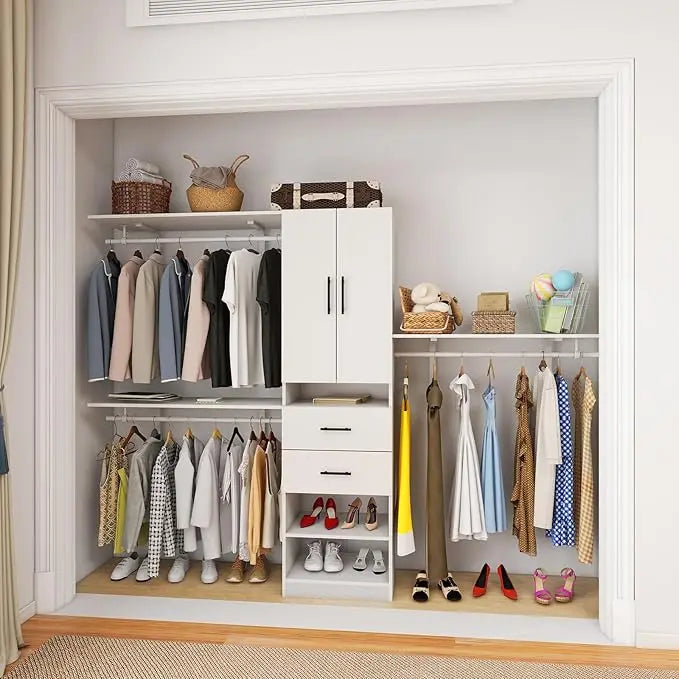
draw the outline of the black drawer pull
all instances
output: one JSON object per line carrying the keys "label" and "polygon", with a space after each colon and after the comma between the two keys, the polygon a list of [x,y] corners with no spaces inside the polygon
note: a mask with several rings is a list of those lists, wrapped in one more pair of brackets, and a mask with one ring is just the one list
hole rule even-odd
{"label": "black drawer pull", "polygon": [[321,432],[322,431],[335,431],[350,432],[352,428],[348,427],[320,427]]}
{"label": "black drawer pull", "polygon": [[320,474],[323,475],[330,475],[347,476],[351,476],[351,472],[347,471],[321,471]]}

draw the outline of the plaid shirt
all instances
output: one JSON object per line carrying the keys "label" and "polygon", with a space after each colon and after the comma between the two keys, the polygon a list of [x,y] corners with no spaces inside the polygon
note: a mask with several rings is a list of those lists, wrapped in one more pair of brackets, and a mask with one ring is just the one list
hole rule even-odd
{"label": "plaid shirt", "polygon": [[150,577],[158,577],[161,556],[174,557],[183,551],[183,531],[176,528],[176,489],[174,477],[174,469],[179,458],[179,447],[173,442],[163,446],[153,468],[151,480],[150,510],[148,552],[148,565]]}

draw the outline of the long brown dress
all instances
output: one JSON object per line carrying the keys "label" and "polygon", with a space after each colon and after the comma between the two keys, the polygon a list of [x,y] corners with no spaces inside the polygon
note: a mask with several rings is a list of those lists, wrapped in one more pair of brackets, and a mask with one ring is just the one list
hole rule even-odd
{"label": "long brown dress", "polygon": [[537,554],[535,530],[533,525],[535,484],[535,465],[533,443],[529,423],[529,409],[534,405],[528,377],[523,371],[517,376],[516,389],[517,431],[516,436],[514,468],[514,482],[511,499],[514,506],[513,527],[513,535],[518,537],[519,551],[533,556]]}

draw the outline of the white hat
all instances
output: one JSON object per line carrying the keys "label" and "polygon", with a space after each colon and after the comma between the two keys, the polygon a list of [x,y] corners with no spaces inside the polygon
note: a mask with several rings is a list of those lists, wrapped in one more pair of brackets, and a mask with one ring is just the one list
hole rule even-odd
{"label": "white hat", "polygon": [[439,296],[441,292],[440,288],[432,283],[422,283],[417,285],[412,289],[411,298],[414,304],[421,304],[425,305],[430,304],[439,300]]}

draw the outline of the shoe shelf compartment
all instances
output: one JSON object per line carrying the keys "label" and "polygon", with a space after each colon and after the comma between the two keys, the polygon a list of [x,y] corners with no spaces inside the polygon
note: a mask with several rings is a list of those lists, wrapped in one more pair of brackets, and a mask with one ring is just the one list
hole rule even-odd
{"label": "shoe shelf compartment", "polygon": [[341,529],[347,512],[339,510],[338,513],[341,525],[331,530],[326,529],[322,519],[318,520],[313,526],[302,528],[299,523],[306,512],[302,511],[295,515],[286,532],[285,537],[305,539],[310,541],[315,539],[335,541],[354,541],[359,540],[364,541],[389,542],[389,519],[388,514],[378,514],[378,527],[371,531],[368,530],[363,522],[364,517],[361,513],[361,523],[349,529]]}

